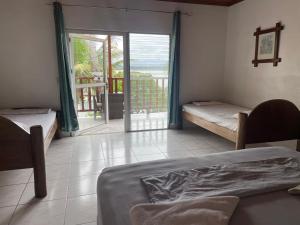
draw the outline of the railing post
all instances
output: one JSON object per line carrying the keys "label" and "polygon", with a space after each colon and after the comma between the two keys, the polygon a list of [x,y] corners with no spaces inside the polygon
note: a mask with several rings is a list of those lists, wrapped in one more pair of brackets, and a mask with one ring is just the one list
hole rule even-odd
{"label": "railing post", "polygon": [[142,96],[143,94],[142,99],[142,109],[144,112],[145,108],[147,112],[147,110],[145,106],[145,93],[146,95],[145,90],[145,79],[143,79],[142,82],[142,94],[143,92]]}
{"label": "railing post", "polygon": [[89,107],[89,111],[92,110],[91,103],[91,89],[89,86],[88,91],[88,101]]}
{"label": "railing post", "polygon": [[118,78],[115,78],[115,84],[114,82],[115,88],[115,89],[114,93],[118,93]]}
{"label": "railing post", "polygon": [[162,78],[162,104],[161,102],[162,107],[161,110],[164,111],[164,101],[165,103],[164,98],[165,97],[164,93],[165,95],[164,90],[164,80],[166,79]]}
{"label": "railing post", "polygon": [[156,92],[155,90],[156,94],[155,92],[156,98],[156,112],[158,112],[158,79],[155,79],[156,87]]}
{"label": "railing post", "polygon": [[149,79],[149,111],[151,114],[152,106],[152,84],[153,84],[151,79],[150,81]]}
{"label": "railing post", "polygon": [[[82,103],[81,108],[83,112],[84,110],[84,99],[83,88],[81,88],[80,91],[81,105]],[[79,78],[79,83],[82,84],[82,82],[83,78]]]}
{"label": "railing post", "polygon": [[112,67],[112,52],[111,39],[111,35],[108,35],[107,39],[108,41],[108,73],[109,79],[108,77],[109,87],[109,93],[113,93],[113,85],[112,70],[113,70]]}
{"label": "railing post", "polygon": [[140,108],[139,105],[139,81],[137,78],[136,83],[136,87],[135,85],[136,89],[136,104],[135,102],[136,106],[136,110],[138,113]]}

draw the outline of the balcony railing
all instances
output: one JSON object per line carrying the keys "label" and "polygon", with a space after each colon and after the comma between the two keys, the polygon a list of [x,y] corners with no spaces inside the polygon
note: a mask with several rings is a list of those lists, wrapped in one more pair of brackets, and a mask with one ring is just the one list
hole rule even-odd
{"label": "balcony railing", "polygon": [[[140,78],[132,78],[130,82],[131,94],[131,113],[144,113],[163,112],[167,112],[168,81],[168,77],[145,77]],[[77,105],[77,110],[80,112],[86,112],[94,110],[93,101],[94,96],[104,93],[104,88],[103,84],[96,80],[92,77],[81,77],[76,79]],[[114,94],[124,94],[124,78],[110,78],[109,83],[109,93]]]}
{"label": "balcony railing", "polygon": [[168,77],[150,77],[148,78],[132,78],[130,83],[131,91],[131,113],[141,113],[166,112],[167,110],[168,83]]}

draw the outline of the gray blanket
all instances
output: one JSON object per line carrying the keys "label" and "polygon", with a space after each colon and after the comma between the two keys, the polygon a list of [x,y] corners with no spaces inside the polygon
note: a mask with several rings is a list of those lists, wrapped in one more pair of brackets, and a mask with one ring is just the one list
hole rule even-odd
{"label": "gray blanket", "polygon": [[298,159],[294,158],[273,158],[273,159],[236,163],[223,165],[219,164],[214,166],[188,170],[174,171],[159,175],[152,175],[140,178],[144,185],[150,201],[154,203],[159,202],[166,202],[178,200],[185,200],[201,196],[229,196],[229,195],[241,197],[250,196],[275,191],[283,190],[296,185],[300,183],[300,168]]}

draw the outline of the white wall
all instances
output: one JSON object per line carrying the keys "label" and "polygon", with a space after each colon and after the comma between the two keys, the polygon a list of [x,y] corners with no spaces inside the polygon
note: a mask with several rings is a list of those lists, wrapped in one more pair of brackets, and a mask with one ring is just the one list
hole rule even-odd
{"label": "white wall", "polygon": [[[247,0],[230,8],[228,12],[227,40],[226,49],[224,83],[223,98],[230,102],[250,107],[253,107],[262,101],[274,98],[282,98],[287,99],[295,103],[300,107],[300,43],[300,0]],[[280,47],[280,56],[283,60],[276,68],[271,64],[261,64],[255,69],[251,63],[254,57],[254,53],[255,39],[253,35],[257,27],[268,28],[280,21],[286,26],[282,33]]]}
{"label": "white wall", "polygon": [[46,1],[38,0],[32,0],[24,1],[12,0],[1,2],[0,13],[0,108],[9,107],[38,106],[50,106],[57,107],[59,104],[57,77],[57,67],[54,29],[52,15],[52,10],[49,6],[45,5]]}
{"label": "white wall", "polygon": [[[48,5],[46,0],[29,0],[25,1],[11,0],[2,3],[0,10],[0,47],[1,51],[0,60],[0,72],[1,76],[0,89],[0,108],[9,107],[34,106],[46,106],[59,107],[59,97],[58,93],[56,51],[52,7]],[[111,6],[134,8],[172,11],[177,9],[193,14],[189,17],[182,16],[182,44],[181,71],[182,75],[181,94],[181,101],[184,102],[196,99],[217,99],[221,93],[225,48],[227,8],[186,4],[180,4],[146,0],[112,0],[108,1],[94,0],[62,0],[66,4],[77,4]],[[172,14],[131,11],[122,11],[110,9],[74,7],[64,7],[66,27],[72,29],[119,31],[143,33],[170,33],[172,21]]]}

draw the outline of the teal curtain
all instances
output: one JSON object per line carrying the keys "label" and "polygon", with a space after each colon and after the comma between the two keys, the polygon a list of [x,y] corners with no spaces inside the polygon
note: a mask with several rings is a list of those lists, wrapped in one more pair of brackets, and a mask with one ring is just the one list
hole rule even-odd
{"label": "teal curtain", "polygon": [[70,67],[68,52],[67,36],[65,31],[64,22],[63,12],[61,4],[58,2],[53,2],[54,10],[54,14],[56,33],[57,55],[58,61],[59,77],[60,97],[60,101],[61,109],[59,113],[60,127],[62,131],[66,132],[70,132],[78,130],[79,128],[77,116],[75,111],[71,88],[70,79],[71,72]]}
{"label": "teal curtain", "polygon": [[174,13],[172,33],[171,36],[170,63],[170,67],[169,72],[170,70],[169,87],[169,108],[168,112],[169,116],[169,120],[168,127],[178,129],[182,127],[181,107],[179,104],[179,100],[180,78],[180,45],[181,23],[181,13],[182,12],[178,11]]}

